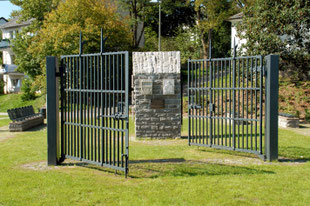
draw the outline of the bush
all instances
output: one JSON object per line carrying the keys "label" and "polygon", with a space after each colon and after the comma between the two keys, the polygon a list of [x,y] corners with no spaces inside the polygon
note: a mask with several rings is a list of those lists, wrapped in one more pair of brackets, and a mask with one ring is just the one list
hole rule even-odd
{"label": "bush", "polygon": [[4,83],[3,79],[0,79],[0,94],[4,94]]}
{"label": "bush", "polygon": [[21,101],[27,101],[35,99],[35,91],[36,90],[32,89],[32,81],[29,79],[24,79],[23,82],[21,89],[22,93],[21,99],[23,100]]}

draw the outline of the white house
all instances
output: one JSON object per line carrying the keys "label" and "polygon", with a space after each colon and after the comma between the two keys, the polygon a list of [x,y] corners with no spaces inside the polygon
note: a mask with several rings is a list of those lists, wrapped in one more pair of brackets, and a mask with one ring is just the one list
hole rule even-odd
{"label": "white house", "polygon": [[[235,50],[234,49],[234,41],[236,46],[237,45],[239,49],[241,46],[241,45],[246,43],[246,39],[240,39],[237,35],[237,24],[241,22],[244,15],[241,11],[241,13],[236,14],[228,18],[227,21],[231,22],[231,51]],[[243,49],[242,52],[244,52],[247,50]]]}
{"label": "white house", "polygon": [[17,71],[16,70],[17,66],[14,61],[15,57],[15,56],[12,50],[10,42],[11,39],[15,38],[16,34],[22,30],[22,28],[27,26],[31,24],[31,20],[23,22],[19,22],[17,16],[9,21],[1,25],[0,24],[0,28],[2,31],[2,39],[0,43],[0,51],[2,51],[3,55],[3,65],[0,66],[0,77],[2,77],[4,81],[5,86],[4,87],[4,92],[5,94],[18,92],[20,91],[22,79],[24,78],[24,74]]}

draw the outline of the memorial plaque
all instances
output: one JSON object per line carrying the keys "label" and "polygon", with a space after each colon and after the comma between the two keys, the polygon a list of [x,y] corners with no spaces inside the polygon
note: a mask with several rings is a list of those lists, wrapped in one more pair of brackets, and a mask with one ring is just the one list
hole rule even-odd
{"label": "memorial plaque", "polygon": [[175,93],[175,80],[173,79],[164,79],[163,82],[163,95],[174,95]]}
{"label": "memorial plaque", "polygon": [[162,99],[152,99],[151,102],[151,109],[164,109],[164,100]]}
{"label": "memorial plaque", "polygon": [[141,86],[140,84],[141,88],[141,94],[144,95],[152,95],[153,91],[152,92],[153,88],[153,81],[151,80],[140,80]]}

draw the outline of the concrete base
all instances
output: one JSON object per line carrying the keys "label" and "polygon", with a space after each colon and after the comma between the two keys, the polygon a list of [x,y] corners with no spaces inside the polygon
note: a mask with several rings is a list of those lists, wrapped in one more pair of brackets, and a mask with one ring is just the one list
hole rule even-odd
{"label": "concrete base", "polygon": [[279,127],[288,128],[299,128],[299,118],[293,117],[288,117],[279,115],[278,119],[278,123]]}

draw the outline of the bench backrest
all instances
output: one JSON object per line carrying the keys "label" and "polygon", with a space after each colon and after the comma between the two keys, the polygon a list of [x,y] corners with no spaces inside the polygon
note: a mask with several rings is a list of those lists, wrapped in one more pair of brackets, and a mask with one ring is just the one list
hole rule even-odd
{"label": "bench backrest", "polygon": [[30,116],[35,115],[34,110],[32,106],[28,106],[24,107],[18,108],[8,110],[7,112],[8,112],[9,117],[12,121],[16,121],[25,119],[25,118]]}

